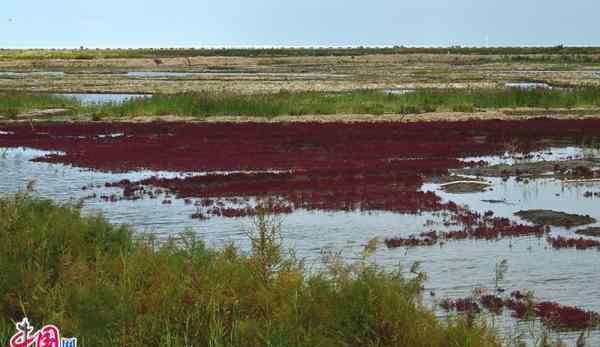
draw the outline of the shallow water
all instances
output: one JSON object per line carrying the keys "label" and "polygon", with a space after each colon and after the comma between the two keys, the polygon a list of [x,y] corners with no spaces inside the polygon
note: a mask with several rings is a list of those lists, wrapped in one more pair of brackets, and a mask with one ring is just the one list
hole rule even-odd
{"label": "shallow water", "polygon": [[406,94],[415,93],[416,91],[416,89],[408,88],[386,88],[385,90],[384,88],[384,93],[389,94],[393,94],[402,95]]}
{"label": "shallow water", "polygon": [[118,104],[135,99],[150,98],[153,96],[149,94],[130,94],[108,93],[107,94],[101,93],[55,93],[54,95],[64,97],[74,98],[80,102],[84,105],[88,105],[108,103],[114,103]]}
{"label": "shallow water", "polygon": [[509,83],[505,83],[505,87],[509,88],[522,89],[553,89],[553,87],[547,83],[541,82],[507,82]]}
{"label": "shallow water", "polygon": [[474,156],[463,158],[466,161],[475,161],[473,162],[485,161],[489,165],[501,165],[499,164],[510,165],[546,161],[559,161],[585,159],[600,158],[600,149],[588,148],[584,149],[572,146],[568,146],[566,147],[550,147],[543,150],[535,151],[523,154],[518,154],[506,152],[504,154],[496,156]]}
{"label": "shallow water", "polygon": [[62,71],[34,71],[22,72],[4,71],[0,71],[0,77],[8,76],[11,77],[16,77],[37,76],[64,76],[65,73]]}
{"label": "shallow water", "polygon": [[[554,250],[545,240],[533,237],[506,239],[495,242],[481,241],[454,241],[462,244],[448,246],[463,250],[469,257],[450,259],[437,263],[447,268],[447,273],[455,273],[454,277],[432,273],[431,286],[451,296],[470,296],[470,290],[479,285],[493,287],[494,273],[494,266],[497,259],[508,259],[509,269],[504,286],[508,292],[521,289],[533,290],[538,298],[600,312],[600,252],[594,250],[582,251],[571,249]],[[505,182],[499,178],[486,178],[492,185],[492,189],[486,192],[469,194],[451,194],[436,190],[437,194],[446,200],[450,200],[481,213],[491,210],[498,216],[519,220],[514,213],[520,210],[535,209],[547,209],[579,214],[590,215],[600,221],[600,198],[584,198],[585,191],[600,192],[600,184],[566,184],[554,179],[543,179],[533,180],[528,183],[519,182],[512,178]],[[552,227],[551,234],[579,238],[574,232],[580,228],[569,229],[558,227]],[[577,339],[578,333],[565,333],[560,335],[572,344]],[[592,335],[591,345],[600,344],[600,332],[596,331]],[[508,330],[511,325],[511,320],[506,318],[501,324]],[[422,188],[435,190],[437,185],[427,184]],[[523,323],[523,334],[528,325]],[[489,203],[493,201],[505,201],[501,203]],[[599,222],[590,226],[600,226]]]}
{"label": "shallow water", "polygon": [[[503,286],[509,292],[513,290],[533,290],[538,298],[600,312],[600,251],[553,250],[543,238],[523,237],[496,241],[450,241],[443,246],[391,249],[380,247],[372,259],[378,263],[391,267],[402,264],[405,269],[415,262],[422,262],[422,270],[429,274],[425,292],[433,291],[437,298],[470,296],[475,287],[493,287],[495,265],[498,259],[508,259],[509,269]],[[444,213],[426,213],[418,215],[408,215],[384,212],[363,213],[359,212],[324,212],[300,210],[282,217],[285,245],[292,248],[314,268],[319,268],[322,249],[342,250],[342,257],[349,261],[357,259],[364,246],[370,239],[409,235],[431,230],[447,230],[441,225]],[[123,179],[136,180],[155,175],[171,177],[196,173],[156,172],[148,171],[117,174],[85,170],[59,164],[37,163],[28,160],[50,152],[25,149],[0,149],[0,192],[9,193],[24,189],[30,180],[36,180],[35,191],[38,195],[61,201],[83,198],[92,194],[121,194],[120,188],[104,188],[104,183]],[[600,184],[564,184],[554,179],[539,179],[525,183],[510,179],[487,178],[492,184],[492,190],[474,194],[450,194],[439,190],[439,184],[424,184],[423,190],[434,191],[446,201],[451,200],[480,212],[491,210],[497,215],[517,220],[512,214],[522,209],[543,208],[590,215],[600,220],[600,198],[583,198],[585,191],[600,192]],[[180,232],[188,228],[202,236],[210,245],[219,246],[232,241],[245,250],[249,247],[246,231],[251,228],[251,219],[214,217],[206,221],[197,221],[189,217],[197,208],[175,199],[171,205],[162,205],[162,199],[131,201],[105,202],[98,198],[85,200],[84,213],[103,213],[111,222],[132,224],[137,230],[151,232],[164,236]],[[549,161],[584,154],[581,150],[574,148],[555,148],[539,152]],[[514,322],[506,317],[498,321],[499,327],[508,331],[514,326]],[[574,235],[573,231],[562,228],[552,228],[552,234]],[[577,333],[559,334],[571,344],[578,337]],[[600,332],[592,332],[591,343],[600,344]],[[502,157],[487,157],[488,161],[516,160]],[[527,325],[522,323],[518,332],[526,335]],[[433,305],[434,300],[426,294],[425,305]],[[489,203],[482,200],[497,200],[503,203]],[[83,185],[98,188],[82,190]]]}

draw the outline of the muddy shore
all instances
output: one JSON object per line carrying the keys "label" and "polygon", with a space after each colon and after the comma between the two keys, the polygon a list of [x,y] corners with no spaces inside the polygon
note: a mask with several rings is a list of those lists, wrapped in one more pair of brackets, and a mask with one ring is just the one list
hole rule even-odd
{"label": "muddy shore", "polygon": [[[505,61],[505,57],[500,55],[421,54],[379,55],[362,56],[276,57],[182,57],[161,59],[159,65],[155,59],[131,58],[54,59],[13,59],[6,57],[0,61],[0,90],[77,92],[175,93],[197,91],[213,91],[252,94],[278,91],[282,89],[293,91],[316,91],[337,92],[364,89],[463,88],[495,88],[517,82],[533,82],[562,87],[587,86],[600,86],[600,70],[595,64],[575,61],[562,64],[525,61]],[[31,72],[46,71],[57,73],[51,75],[27,74]],[[152,72],[146,76],[127,75],[132,72]],[[168,75],[172,73],[196,73],[191,75]],[[166,72],[165,77],[151,73]]]}
{"label": "muddy shore", "polygon": [[[563,113],[556,113],[552,111],[548,111],[543,115],[536,114],[532,116],[527,110],[523,110],[519,113],[508,113],[503,110],[491,110],[486,112],[440,112],[416,114],[390,114],[380,115],[358,114],[312,115],[265,117],[239,116],[229,116],[191,117],[172,115],[121,117],[102,117],[101,122],[136,123],[168,122],[207,123],[312,123],[316,122],[323,123],[385,123],[389,122],[408,123],[437,122],[459,122],[501,120],[510,121],[524,121],[544,118],[555,120],[589,120],[600,119],[600,111],[594,110],[581,110],[581,112]],[[0,116],[0,121],[5,123],[40,122],[94,122],[93,116],[73,115],[70,109],[59,109],[43,109],[27,112],[12,118]]]}

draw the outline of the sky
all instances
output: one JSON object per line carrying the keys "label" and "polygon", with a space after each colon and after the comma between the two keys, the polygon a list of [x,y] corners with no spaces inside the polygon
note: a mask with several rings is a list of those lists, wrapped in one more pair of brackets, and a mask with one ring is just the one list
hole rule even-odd
{"label": "sky", "polygon": [[245,46],[331,46],[382,45],[437,46],[460,45],[467,46],[568,45],[600,45],[600,25],[598,21],[600,1],[595,0],[337,0],[114,0],[0,0],[0,48],[138,47]]}

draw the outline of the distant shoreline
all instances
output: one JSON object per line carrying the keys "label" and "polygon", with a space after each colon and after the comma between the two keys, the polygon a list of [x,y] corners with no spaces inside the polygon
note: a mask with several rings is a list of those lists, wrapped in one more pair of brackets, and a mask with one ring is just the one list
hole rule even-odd
{"label": "distant shoreline", "polygon": [[[209,45],[198,44],[162,45],[104,45],[83,45],[84,49],[113,50],[131,50],[146,49],[150,50],[171,49],[223,50],[230,50],[245,49],[249,50],[258,49],[344,49],[387,49],[399,47],[409,49],[455,49],[459,48],[466,49],[542,49],[555,48],[561,46],[560,44],[548,45],[533,44],[529,45],[477,45],[467,44],[445,45],[393,44],[366,44],[344,45],[313,45],[309,44],[295,45]],[[79,50],[82,46],[70,45],[63,46],[14,46],[0,47],[0,50]],[[595,48],[600,49],[600,45],[570,45],[563,45],[564,48]]]}

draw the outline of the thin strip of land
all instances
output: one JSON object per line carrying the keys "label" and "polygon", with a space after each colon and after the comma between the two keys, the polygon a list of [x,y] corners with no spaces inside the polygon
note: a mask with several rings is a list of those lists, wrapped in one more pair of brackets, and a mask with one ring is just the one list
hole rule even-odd
{"label": "thin strip of land", "polygon": [[[273,94],[243,95],[211,92],[175,94],[157,94],[150,98],[140,98],[117,102],[85,104],[73,97],[41,93],[0,92],[0,117],[11,120],[36,118],[36,112],[41,113],[41,117],[61,115],[85,119],[101,119],[106,118],[131,119],[161,116],[188,117],[207,120],[212,117],[260,117],[271,119],[276,117],[325,116],[335,115],[342,118],[346,115],[392,116],[423,115],[438,118],[454,114],[476,118],[491,118],[495,115],[502,115],[506,118],[525,116],[535,117],[546,116],[584,117],[600,114],[600,88],[579,88],[567,90],[555,90],[483,89],[469,90],[459,89],[435,90],[429,89],[412,91],[404,94],[391,94],[378,91],[357,91],[345,93],[328,93],[306,92],[294,93],[283,91]],[[48,110],[61,110],[61,112],[52,112]]]}
{"label": "thin strip of land", "polygon": [[79,49],[0,49],[0,59],[86,59],[109,58],[138,58],[161,57],[212,56],[247,57],[258,57],[265,56],[269,57],[292,56],[344,56],[382,54],[446,54],[509,55],[577,55],[600,54],[600,47],[567,47],[560,45],[551,47],[409,47],[402,46],[384,47],[347,47],[311,48],[305,47],[257,48],[145,48],[123,49],[87,49],[83,47]]}

